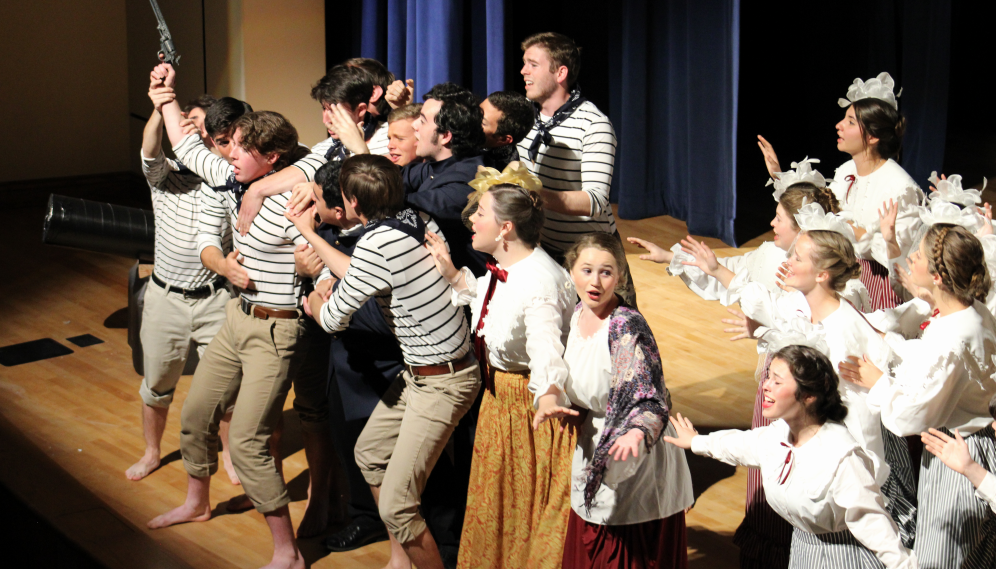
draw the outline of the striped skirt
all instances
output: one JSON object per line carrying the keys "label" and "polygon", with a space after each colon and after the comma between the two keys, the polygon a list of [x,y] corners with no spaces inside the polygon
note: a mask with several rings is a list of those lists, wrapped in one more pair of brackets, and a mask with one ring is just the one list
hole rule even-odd
{"label": "striped skirt", "polygon": [[796,528],[792,535],[790,569],[881,569],[885,567],[872,552],[865,547],[847,530],[839,532],[817,535]]}
{"label": "striped skirt", "polygon": [[890,474],[881,487],[881,492],[889,501],[886,509],[899,528],[900,537],[904,546],[909,549],[913,548],[916,535],[917,519],[917,496],[909,450],[906,440],[882,426],[882,430],[885,453],[884,460],[890,467]]}
{"label": "striped skirt", "polygon": [[864,284],[868,291],[871,307],[870,312],[883,309],[896,307],[903,302],[892,289],[888,269],[874,260],[858,258],[858,262],[861,267],[860,281]]}
{"label": "striped skirt", "polygon": [[[735,532],[734,542],[740,549],[740,569],[786,569],[789,565],[789,556],[794,528],[768,505],[762,484],[760,469],[749,468],[748,476],[746,508],[744,520]],[[762,416],[763,387],[763,378],[766,378],[771,359],[770,354],[758,374],[760,380],[754,406],[752,429],[769,425],[771,422]]]}
{"label": "striped skirt", "polygon": [[533,394],[528,390],[529,375],[489,369],[494,375],[495,394],[484,390],[477,427],[464,522],[459,551],[458,567],[464,569],[499,569],[525,567],[540,569],[552,569],[561,567],[569,514],[571,510],[570,485],[576,438],[576,429],[560,429],[560,420],[545,421],[536,432],[531,424],[534,415]]}
{"label": "striped skirt", "polygon": [[[974,485],[965,477],[951,470],[931,453],[924,451],[921,463],[916,549],[920,569],[991,569],[996,566],[996,516],[985,502],[976,497]],[[972,459],[990,472],[996,470],[996,443],[991,425],[965,438]],[[949,430],[941,428],[946,434],[951,435]]]}

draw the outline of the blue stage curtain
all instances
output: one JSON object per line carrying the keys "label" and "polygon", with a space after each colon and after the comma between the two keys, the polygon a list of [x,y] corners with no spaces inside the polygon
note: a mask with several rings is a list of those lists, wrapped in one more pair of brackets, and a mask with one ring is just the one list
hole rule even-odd
{"label": "blue stage curtain", "polygon": [[481,97],[493,91],[504,90],[505,0],[362,0],[360,55],[381,60],[400,79],[415,79],[417,100],[434,85],[448,80],[473,89]]}
{"label": "blue stage curtain", "polygon": [[622,3],[619,30],[610,34],[620,71],[611,75],[611,81],[618,77],[619,87],[610,89],[610,110],[618,138],[614,190],[621,218],[636,219],[667,214],[686,221],[691,234],[717,237],[727,243],[734,244],[733,224],[736,208],[737,91],[739,63],[739,0],[674,0],[667,2],[635,0]]}
{"label": "blue stage curtain", "polygon": [[898,99],[900,111],[908,120],[908,128],[903,141],[902,165],[916,182],[926,189],[931,171],[941,172],[945,154],[951,43],[951,0],[936,0],[929,2],[906,2],[903,7],[902,42],[902,96]]}

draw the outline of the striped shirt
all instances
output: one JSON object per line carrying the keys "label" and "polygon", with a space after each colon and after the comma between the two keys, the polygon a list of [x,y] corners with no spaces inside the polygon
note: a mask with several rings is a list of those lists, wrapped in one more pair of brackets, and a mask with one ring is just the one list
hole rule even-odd
{"label": "striped shirt", "polygon": [[[201,179],[191,171],[181,168],[177,162],[167,159],[161,150],[155,158],[148,158],[141,154],[142,170],[150,187],[155,221],[154,273],[171,286],[184,289],[198,288],[217,278],[216,274],[202,265],[197,244],[199,216],[217,216],[217,206],[223,203],[218,195],[203,184]],[[218,224],[217,242],[220,250],[227,251],[231,250],[231,232],[227,219],[223,215]]]}
{"label": "striped shirt", "polygon": [[[310,153],[298,162],[303,165],[307,164],[312,170],[310,174],[302,168],[308,178],[309,182],[313,180],[314,172],[327,162],[325,155],[329,149],[337,140],[330,136],[313,146]],[[370,154],[386,156],[388,153],[388,125],[386,120],[374,133],[370,139],[366,141]]]}
{"label": "striped shirt", "polygon": [[[534,127],[526,137],[518,143],[518,152],[522,162],[543,184],[544,189],[555,191],[583,191],[588,194],[591,207],[588,216],[573,216],[547,211],[542,236],[542,245],[549,251],[565,251],[583,234],[598,232],[614,233],[616,229],[609,199],[616,147],[616,137],[610,121],[592,102],[586,101],[569,117],[551,131],[552,141],[551,146],[541,145],[536,163],[529,160],[529,148],[539,131]],[[546,121],[551,117],[540,117]]]}
{"label": "striped shirt", "polygon": [[[241,290],[241,296],[254,304],[277,309],[296,309],[299,305],[301,279],[295,272],[294,253],[295,245],[308,243],[289,219],[284,216],[291,191],[265,198],[261,209],[245,237],[233,231],[234,246],[244,258],[242,262],[252,284],[253,290]],[[213,188],[223,188],[229,175],[233,174],[233,166],[209,151],[197,136],[191,135],[184,138],[174,150],[180,160],[203,178],[205,183]],[[198,255],[209,246],[219,247],[220,242],[219,217],[206,215],[200,217],[197,244]],[[238,215],[236,198],[233,191],[218,190],[224,202],[223,210],[230,218],[229,224],[234,226]]]}
{"label": "striped shirt", "polygon": [[[352,314],[371,298],[375,299],[398,340],[406,363],[410,365],[436,365],[457,360],[467,354],[470,348],[470,331],[463,308],[454,306],[450,300],[450,286],[436,269],[431,255],[419,240],[398,229],[382,224],[369,229],[356,244],[348,270],[321,311],[320,323],[327,332],[333,333],[348,327]],[[419,215],[428,230],[440,235],[438,227],[426,214],[405,210],[410,216]]]}

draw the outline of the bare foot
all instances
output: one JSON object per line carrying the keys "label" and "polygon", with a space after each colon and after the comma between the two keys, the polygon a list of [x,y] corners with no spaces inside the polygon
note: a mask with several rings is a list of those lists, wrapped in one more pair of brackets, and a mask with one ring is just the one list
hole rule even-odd
{"label": "bare foot", "polygon": [[284,558],[284,557],[279,558],[275,555],[271,562],[262,568],[260,569],[305,569],[306,565],[302,556],[299,553],[297,556]]}
{"label": "bare foot", "polygon": [[230,499],[226,506],[226,510],[234,513],[248,511],[254,507],[250,499],[245,494],[241,494]]}
{"label": "bare foot", "polygon": [[230,453],[227,446],[225,446],[222,453],[223,463],[225,469],[233,485],[241,485],[241,482],[237,473],[232,463]]}
{"label": "bare foot", "polygon": [[136,481],[141,480],[150,474],[158,468],[160,464],[160,457],[159,452],[152,453],[148,450],[140,460],[127,469],[126,476],[129,480]]}
{"label": "bare foot", "polygon": [[329,494],[326,490],[325,492],[318,493],[321,498],[316,500],[314,496],[310,497],[306,510],[297,530],[297,536],[299,539],[313,537],[320,534],[326,530],[328,526],[329,510]]}
{"label": "bare foot", "polygon": [[147,527],[151,529],[158,529],[167,527],[178,524],[190,522],[201,522],[208,521],[211,517],[211,510],[209,504],[195,508],[184,504],[164,514],[159,516],[148,522]]}

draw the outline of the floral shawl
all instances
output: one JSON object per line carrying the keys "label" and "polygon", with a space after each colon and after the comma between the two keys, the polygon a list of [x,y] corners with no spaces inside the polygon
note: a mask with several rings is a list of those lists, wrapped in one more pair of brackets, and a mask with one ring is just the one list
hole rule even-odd
{"label": "floral shawl", "polygon": [[645,319],[638,311],[621,304],[611,314],[608,335],[611,363],[612,383],[608,400],[603,432],[590,463],[584,470],[586,481],[584,492],[585,508],[590,508],[597,490],[601,484],[610,457],[609,450],[618,439],[630,430],[636,428],[644,432],[644,441],[648,451],[659,441],[668,422],[669,410],[667,391],[664,385],[661,358],[653,335]]}

